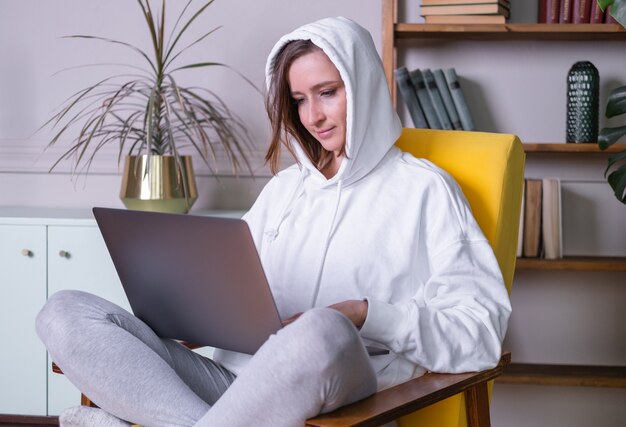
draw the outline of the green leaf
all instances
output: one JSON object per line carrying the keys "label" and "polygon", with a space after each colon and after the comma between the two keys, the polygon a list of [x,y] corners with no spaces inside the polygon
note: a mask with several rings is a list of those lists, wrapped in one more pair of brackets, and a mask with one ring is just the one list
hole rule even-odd
{"label": "green leaf", "polygon": [[172,53],[174,48],[182,36],[192,23],[206,8],[212,4],[214,0],[210,0],[205,4],[190,18],[177,35],[172,43],[169,47],[163,61],[166,62]]}
{"label": "green leaf", "polygon": [[603,12],[604,10],[605,12],[606,7],[610,5],[615,1],[613,0],[597,0],[598,5],[599,5]]}
{"label": "green leaf", "polygon": [[611,91],[607,100],[607,103],[605,115],[607,118],[611,118],[621,114],[626,113],[626,86],[621,86]]}
{"label": "green leaf", "polygon": [[626,167],[623,167],[616,170],[610,174],[608,178],[608,182],[614,191],[615,197],[623,203],[626,204]]}
{"label": "green leaf", "polygon": [[610,9],[610,14],[622,27],[626,27],[626,0],[614,0]]}
{"label": "green leaf", "polygon": [[[626,150],[616,153],[610,155],[608,159],[608,165],[604,174],[606,178],[606,176],[608,172],[612,167],[616,166],[622,162],[626,161]],[[626,167],[626,164],[625,164],[620,167]]]}
{"label": "green leaf", "polygon": [[156,68],[153,62],[145,52],[135,46],[128,43],[112,39],[101,37],[96,36],[80,35],[72,35],[70,36],[65,36],[62,38],[71,38],[88,39],[92,39],[106,42],[114,44],[118,44],[131,49],[141,55],[149,64],[152,69],[156,72]]}
{"label": "green leaf", "polygon": [[600,130],[598,137],[598,144],[600,149],[603,150],[616,143],[622,136],[626,135],[626,126],[621,126],[619,127],[606,127]]}

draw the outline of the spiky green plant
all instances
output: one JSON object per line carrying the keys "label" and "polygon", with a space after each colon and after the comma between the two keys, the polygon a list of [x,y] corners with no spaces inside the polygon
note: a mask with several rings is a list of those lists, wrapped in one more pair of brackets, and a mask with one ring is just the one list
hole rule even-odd
{"label": "spiky green plant", "polygon": [[[608,159],[608,164],[605,172],[605,176],[614,193],[615,197],[626,205],[626,150],[623,151],[611,154]],[[605,115],[608,119],[626,113],[626,86],[622,86],[613,90],[610,94],[607,102]],[[600,130],[598,138],[598,144],[601,150],[604,150],[617,142],[626,134],[626,126],[621,126],[617,127],[606,127]],[[603,11],[609,6],[611,15],[624,27],[626,27],[626,0],[597,0]]]}
{"label": "spiky green plant", "polygon": [[[53,165],[51,171],[63,160],[74,160],[75,171],[88,173],[95,156],[102,147],[112,143],[118,145],[118,165],[124,155],[170,155],[175,156],[177,167],[181,167],[179,148],[188,147],[198,153],[213,175],[217,175],[216,150],[220,146],[227,155],[234,175],[243,167],[253,173],[247,157],[251,147],[248,131],[242,122],[213,91],[207,88],[183,87],[178,84],[174,74],[181,70],[228,66],[215,62],[198,62],[176,66],[176,60],[190,48],[203,41],[220,27],[214,28],[182,48],[183,37],[193,23],[215,0],[210,0],[201,4],[195,11],[191,11],[193,0],[188,0],[166,38],[166,0],[162,0],[160,10],[154,13],[149,0],[137,0],[151,39],[152,52],[148,53],[129,43],[120,40],[88,35],[72,35],[65,38],[96,40],[124,47],[141,56],[144,67],[131,67],[137,71],[107,77],[79,91],[66,100],[58,112],[41,127],[50,126],[57,131],[47,146],[55,145],[73,129],[79,129],[69,148]],[[250,81],[240,74],[254,88]]]}

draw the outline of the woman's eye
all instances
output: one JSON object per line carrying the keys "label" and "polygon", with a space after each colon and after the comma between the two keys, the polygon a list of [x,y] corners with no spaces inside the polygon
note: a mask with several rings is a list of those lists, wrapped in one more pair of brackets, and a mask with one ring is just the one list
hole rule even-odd
{"label": "woman's eye", "polygon": [[335,88],[330,90],[326,90],[321,92],[321,96],[325,96],[323,97],[329,96],[333,96],[336,92]]}
{"label": "woman's eye", "polygon": [[304,101],[304,99],[303,98],[295,99],[297,98],[292,98],[292,104],[296,106],[300,106]]}

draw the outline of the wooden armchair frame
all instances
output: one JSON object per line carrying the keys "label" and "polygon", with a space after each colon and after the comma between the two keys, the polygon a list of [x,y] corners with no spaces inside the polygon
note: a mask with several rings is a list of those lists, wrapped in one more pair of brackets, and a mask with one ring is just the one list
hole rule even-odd
{"label": "wooden armchair frame", "polygon": [[[340,408],[330,413],[321,415],[306,422],[306,427],[374,427],[387,423],[460,393],[465,393],[468,427],[490,427],[488,382],[501,375],[505,366],[509,364],[511,359],[509,352],[503,354],[498,365],[494,368],[485,371],[457,374],[444,374],[430,373],[407,382],[382,391],[362,400]],[[81,404],[87,406],[96,406],[84,393],[81,397]],[[52,366],[53,373],[63,374],[61,370],[53,361]]]}

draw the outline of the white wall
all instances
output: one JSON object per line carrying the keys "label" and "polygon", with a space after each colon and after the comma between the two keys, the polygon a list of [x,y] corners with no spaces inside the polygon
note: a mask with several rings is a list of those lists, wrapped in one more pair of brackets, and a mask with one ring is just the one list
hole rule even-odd
{"label": "white wall", "polygon": [[[118,196],[120,180],[114,147],[105,151],[97,159],[88,178],[71,178],[71,163],[65,162],[50,175],[47,170],[63,152],[64,145],[43,152],[51,133],[45,131],[32,137],[28,136],[47,119],[65,98],[102,77],[118,72],[119,68],[105,67],[80,68],[54,75],[57,71],[73,66],[96,63],[121,62],[142,65],[141,61],[124,49],[97,42],[60,38],[65,35],[86,34],[120,39],[147,49],[149,38],[135,1],[121,0],[49,0],[1,0],[0,5],[0,141],[0,205],[90,207],[94,205],[121,206]],[[278,37],[300,25],[323,17],[343,15],[359,22],[372,33],[376,44],[380,47],[381,9],[379,0],[318,0],[314,1],[296,0],[219,0],[210,6],[190,35],[189,42],[213,27],[223,26],[204,42],[189,52],[186,63],[202,61],[222,62],[241,72],[259,88],[263,88],[265,59]],[[220,183],[208,176],[208,168],[196,160],[194,165],[198,173],[199,199],[193,209],[222,208],[247,209],[251,204],[269,176],[262,160],[269,134],[262,97],[234,73],[224,69],[184,72],[178,77],[182,82],[211,88],[247,123],[256,145],[253,157],[257,178],[252,179],[246,174],[238,179],[229,177],[229,168],[222,163]],[[185,1],[171,2],[170,19]]]}

